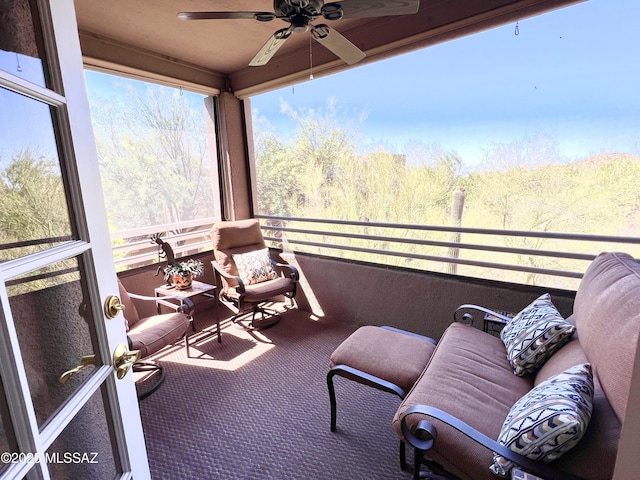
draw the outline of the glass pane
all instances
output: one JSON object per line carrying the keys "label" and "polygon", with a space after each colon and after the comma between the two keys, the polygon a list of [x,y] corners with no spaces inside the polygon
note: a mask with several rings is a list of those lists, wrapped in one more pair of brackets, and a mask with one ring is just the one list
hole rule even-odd
{"label": "glass pane", "polygon": [[0,457],[0,475],[10,463],[11,459],[5,458],[7,452],[10,453],[14,453],[18,452],[17,443],[14,434],[12,424],[10,418],[3,385],[0,379],[0,454],[6,454]]}
{"label": "glass pane", "polygon": [[100,392],[98,390],[79,412],[47,451],[46,456],[52,479],[74,479],[111,480],[116,477],[116,464],[105,408],[105,403]]}
{"label": "glass pane", "polygon": [[[86,308],[85,299],[86,284],[80,259],[76,258],[56,263],[8,282],[9,301],[18,337],[37,420],[40,427],[66,401],[95,369],[95,361],[99,362],[99,355],[92,357],[98,351],[95,338],[95,323],[90,309]],[[63,374],[84,363],[85,367],[63,378]]]}
{"label": "glass pane", "polygon": [[151,235],[157,233],[173,247],[176,258],[188,256],[211,249],[208,233],[213,223],[221,220],[213,98],[176,88],[86,70],[85,74],[91,109],[92,124],[95,136],[104,196],[108,217],[116,268],[120,271],[158,262],[157,250],[148,240]]}
{"label": "glass pane", "polygon": [[0,88],[0,226],[0,262],[20,257],[49,248],[72,238],[72,229],[64,188],[57,148],[51,108],[47,105],[8,90]]}
{"label": "glass pane", "polygon": [[44,66],[42,60],[44,56],[42,46],[34,32],[40,28],[34,28],[34,20],[29,0],[0,0],[0,68],[14,75],[41,86],[45,86]]}

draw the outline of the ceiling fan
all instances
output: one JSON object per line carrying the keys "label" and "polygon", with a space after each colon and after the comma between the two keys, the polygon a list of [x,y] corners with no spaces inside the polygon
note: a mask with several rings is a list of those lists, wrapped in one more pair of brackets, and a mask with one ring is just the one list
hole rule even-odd
{"label": "ceiling fan", "polygon": [[322,17],[328,21],[343,19],[413,14],[418,11],[420,0],[344,0],[340,2],[325,3],[321,0],[274,0],[274,12],[220,11],[196,12],[178,12],[178,18],[184,20],[231,19],[249,19],[265,22],[280,19],[291,24],[288,28],[277,30],[262,47],[248,65],[253,66],[266,65],[292,33],[304,33],[311,29],[311,36],[317,41],[348,64],[353,64],[363,59],[366,55],[359,48],[334,29],[325,24],[311,25],[317,18]]}

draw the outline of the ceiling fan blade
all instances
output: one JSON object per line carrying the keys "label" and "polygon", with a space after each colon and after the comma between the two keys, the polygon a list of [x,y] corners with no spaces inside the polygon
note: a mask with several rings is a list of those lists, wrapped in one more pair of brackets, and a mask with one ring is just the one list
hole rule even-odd
{"label": "ceiling fan blade", "polygon": [[278,30],[274,33],[250,62],[248,66],[261,66],[267,63],[290,36],[292,32],[292,27]]}
{"label": "ceiling fan blade", "polygon": [[363,59],[367,55],[355,45],[337,31],[325,24],[321,24],[311,28],[312,37],[340,58],[346,63],[350,65],[354,64]]}
{"label": "ceiling fan blade", "polygon": [[420,5],[420,0],[387,0],[383,1],[375,0],[345,0],[336,4],[343,9],[343,18],[361,18],[413,14],[417,13]]}
{"label": "ceiling fan blade", "polygon": [[227,12],[181,12],[177,14],[178,18],[182,20],[197,20],[220,19],[249,19],[263,21],[269,21],[275,19],[276,15],[270,12],[257,12],[235,11],[229,11]]}

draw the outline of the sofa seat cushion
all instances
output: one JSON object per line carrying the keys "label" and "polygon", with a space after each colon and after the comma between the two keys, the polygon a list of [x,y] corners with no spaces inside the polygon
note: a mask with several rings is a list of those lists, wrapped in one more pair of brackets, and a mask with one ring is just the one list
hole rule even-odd
{"label": "sofa seat cushion", "polygon": [[[446,411],[491,438],[497,439],[501,426],[514,403],[533,387],[532,376],[516,376],[506,357],[504,345],[500,339],[472,327],[460,324],[452,324],[447,329],[440,340],[426,368],[397,411],[392,424],[398,435],[402,438],[401,419],[407,409],[415,405],[426,405]],[[493,463],[492,452],[446,424],[430,418],[438,432],[437,440],[427,454],[431,458],[462,479],[469,480],[497,479],[487,467]],[[407,424],[411,428],[416,426],[422,415],[410,415],[407,419]]]}

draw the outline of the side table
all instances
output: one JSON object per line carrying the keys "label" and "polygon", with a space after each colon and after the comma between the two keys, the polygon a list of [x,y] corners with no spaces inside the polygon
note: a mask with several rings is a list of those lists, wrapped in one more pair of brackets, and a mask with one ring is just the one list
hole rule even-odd
{"label": "side table", "polygon": [[[195,306],[203,306],[212,302],[216,309],[216,332],[208,332],[196,340],[196,342],[217,334],[218,342],[222,343],[218,305],[218,300],[216,294],[217,286],[193,280],[191,288],[186,289],[178,289],[172,286],[164,285],[154,289],[158,314],[160,314],[163,305],[177,312],[185,303],[183,299],[188,299],[193,302],[195,311]],[[191,338],[203,331],[197,331],[193,315],[190,318],[192,333],[187,340],[187,357],[190,357],[189,347]]]}
{"label": "side table", "polygon": [[[506,324],[507,322],[489,313],[486,313],[483,319],[483,331],[491,334],[495,336],[499,336],[502,329]],[[512,312],[504,311],[497,311],[495,312],[507,317],[512,318],[516,315]]]}

